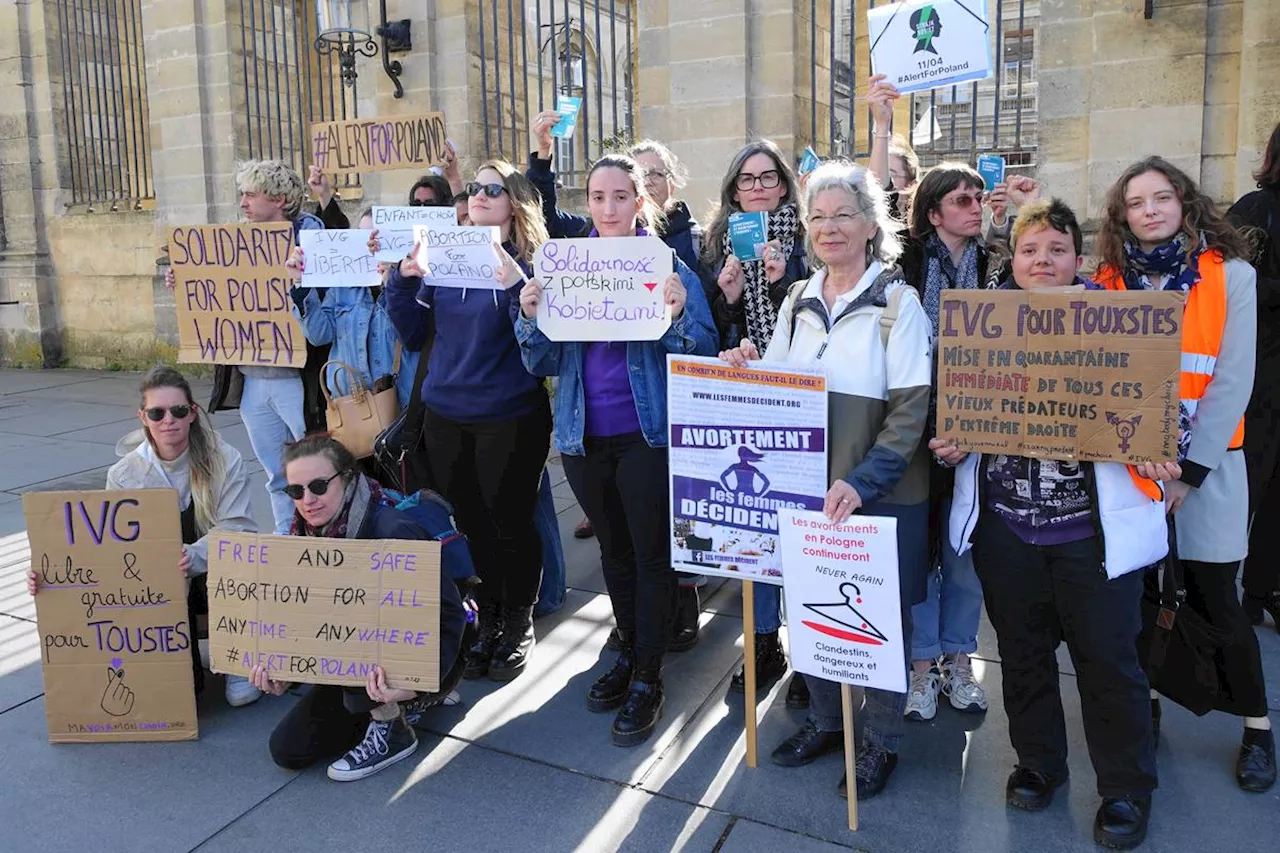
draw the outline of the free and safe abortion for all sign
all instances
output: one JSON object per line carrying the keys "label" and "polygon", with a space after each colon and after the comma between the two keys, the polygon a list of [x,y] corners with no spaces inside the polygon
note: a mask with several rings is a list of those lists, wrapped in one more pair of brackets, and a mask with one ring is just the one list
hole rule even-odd
{"label": "free and safe abortion for all sign", "polygon": [[671,324],[670,310],[665,303],[665,281],[673,270],[672,250],[656,236],[608,238],[558,239],[548,240],[535,254],[534,271],[544,290],[537,314],[537,327],[552,341],[605,342],[659,340]]}
{"label": "free and safe abortion for all sign", "polygon": [[1065,460],[1110,461],[1133,464],[1176,460],[1179,440],[1179,382],[1181,366],[1182,297],[1181,293],[1086,291],[1074,288],[1066,292],[1035,291],[946,291],[942,299],[938,348],[938,437],[954,438],[964,450]]}
{"label": "free and safe abortion for all sign", "polygon": [[254,665],[264,666],[273,679],[291,682],[361,686],[374,665],[385,669],[389,686],[424,692],[439,688],[440,546],[438,542],[409,540],[360,540],[242,534],[216,533],[210,535],[208,579],[210,662],[215,672],[248,675]]}
{"label": "free and safe abortion for all sign", "polygon": [[784,568],[778,545],[779,513],[784,508],[821,509],[827,489],[827,384],[822,370],[762,364],[760,368],[735,368],[714,358],[668,355],[668,391],[673,559],[677,568],[700,573],[780,584]]}
{"label": "free and safe abortion for all sign", "polygon": [[878,6],[867,11],[873,73],[886,75],[890,83],[903,93],[941,87],[991,76],[986,0],[911,0],[907,2]]}
{"label": "free and safe abortion for all sign", "polygon": [[845,524],[834,525],[820,512],[784,510],[779,513],[790,658],[795,670],[832,681],[902,693],[906,691],[905,657],[900,604],[896,518],[853,515]]}
{"label": "free and safe abortion for all sign", "polygon": [[51,742],[190,741],[198,736],[193,676],[192,644],[195,640],[187,609],[186,581],[178,570],[182,547],[177,493],[166,489],[130,491],[28,492],[22,497],[32,560],[40,589],[35,601],[43,664],[46,715]]}
{"label": "free and safe abortion for all sign", "polygon": [[211,225],[176,227],[169,233],[169,256],[175,279],[175,298],[179,335],[179,362],[304,367],[307,355],[304,336],[291,308],[291,279],[285,266],[293,247],[293,228],[290,222],[249,225]]}

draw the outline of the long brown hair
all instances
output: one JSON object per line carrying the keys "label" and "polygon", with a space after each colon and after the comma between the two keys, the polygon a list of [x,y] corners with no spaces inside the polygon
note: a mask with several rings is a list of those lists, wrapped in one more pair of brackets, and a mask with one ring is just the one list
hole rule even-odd
{"label": "long brown hair", "polygon": [[1187,174],[1162,157],[1150,156],[1128,167],[1107,193],[1101,226],[1095,241],[1095,249],[1101,265],[1122,272],[1126,266],[1125,242],[1134,238],[1127,222],[1125,196],[1129,183],[1140,175],[1154,171],[1164,176],[1172,186],[1182,208],[1181,230],[1189,239],[1189,253],[1199,249],[1202,236],[1208,249],[1220,252],[1225,260],[1250,258],[1251,252],[1247,241],[1218,210],[1213,200],[1203,193]]}
{"label": "long brown hair", "polygon": [[477,170],[477,175],[481,170],[492,169],[500,174],[512,207],[512,226],[510,239],[517,249],[518,260],[531,261],[536,250],[550,238],[543,215],[540,195],[531,182],[505,160],[495,159],[484,162]]}
{"label": "long brown hair", "polygon": [[1254,175],[1260,189],[1280,189],[1280,123],[1278,123],[1272,132],[1265,150],[1262,165]]}
{"label": "long brown hair", "polygon": [[645,188],[642,171],[638,163],[630,156],[621,154],[609,154],[598,159],[592,166],[587,176],[586,184],[589,198],[591,180],[597,171],[604,168],[614,168],[626,174],[634,187],[639,207],[637,213],[637,225],[646,227],[650,234],[657,235],[665,226],[665,216],[653,201]]}
{"label": "long brown hair", "polygon": [[[141,403],[139,408],[146,407],[146,392],[162,388],[175,388],[181,390],[195,417],[190,429],[188,441],[188,455],[190,486],[197,529],[201,534],[206,533],[216,524],[219,495],[226,476],[226,462],[218,446],[219,439],[216,432],[197,407],[189,383],[179,371],[169,366],[159,365],[151,369],[140,382]],[[147,439],[154,449],[155,445],[149,429],[143,429]]]}
{"label": "long brown hair", "polygon": [[804,219],[797,179],[787,159],[775,143],[766,139],[760,139],[748,144],[734,156],[722,181],[719,206],[715,212],[703,243],[703,260],[714,269],[724,258],[724,237],[727,232],[729,216],[733,213],[742,211],[737,199],[737,179],[747,160],[758,154],[765,154],[771,158],[787,191],[778,206],[790,203],[797,206],[797,224],[796,243],[802,243],[805,237]]}

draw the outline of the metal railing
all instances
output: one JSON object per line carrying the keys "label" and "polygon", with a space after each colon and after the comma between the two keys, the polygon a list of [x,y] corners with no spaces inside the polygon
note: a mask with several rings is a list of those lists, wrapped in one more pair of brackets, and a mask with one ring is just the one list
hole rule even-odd
{"label": "metal railing", "polygon": [[[1009,166],[1034,166],[1037,144],[1036,32],[1039,24],[1039,0],[972,0],[986,8],[992,44],[993,76],[988,79],[909,95],[909,127],[894,127],[894,132],[910,142],[925,166],[947,159],[973,160],[980,153],[992,152],[1004,155]],[[871,74],[865,14],[860,14],[854,0],[810,0],[808,44],[811,61],[809,87],[812,94],[806,140],[820,156],[868,157],[872,142],[873,124],[865,103],[866,84]],[[820,56],[819,26],[825,22],[830,49]],[[871,9],[890,0],[866,0]],[[824,93],[820,84],[820,72],[828,84]]]}
{"label": "metal railing", "polygon": [[480,26],[480,64],[485,157],[501,157],[523,166],[531,147],[529,130],[536,112],[555,108],[559,96],[581,97],[582,104],[575,133],[570,140],[556,140],[555,167],[562,183],[568,186],[579,186],[591,162],[606,152],[627,147],[633,140],[635,124],[635,0],[477,0]]}
{"label": "metal railing", "polygon": [[102,205],[111,210],[140,209],[144,200],[154,198],[147,91],[140,0],[58,0],[56,7],[61,64],[62,116],[65,121],[66,161],[73,205],[87,205],[89,212]]}
{"label": "metal railing", "polygon": [[[245,159],[280,159],[291,164],[305,179],[309,163],[308,150],[309,129],[311,122],[358,117],[358,80],[343,84],[339,61],[333,53],[318,55],[313,46],[316,37],[315,0],[238,0],[240,35],[238,43],[243,101],[238,113],[240,156]],[[359,185],[358,175],[347,175],[337,181],[339,188]]]}

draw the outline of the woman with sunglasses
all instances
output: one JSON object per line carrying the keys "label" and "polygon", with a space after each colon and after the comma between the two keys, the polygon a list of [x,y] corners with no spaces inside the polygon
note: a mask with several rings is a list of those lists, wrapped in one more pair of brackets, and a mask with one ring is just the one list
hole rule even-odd
{"label": "woman with sunglasses", "polygon": [[[141,403],[138,413],[142,428],[123,437],[116,447],[122,458],[107,472],[106,489],[175,489],[179,502],[183,551],[178,568],[189,579],[188,604],[190,622],[193,626],[197,615],[207,615],[207,535],[214,530],[257,532],[251,511],[248,476],[240,453],[220,436],[196,404],[189,384],[181,373],[167,365],[152,368],[140,382]],[[236,708],[256,701],[262,694],[243,677],[226,676],[225,693],[228,704]],[[197,643],[193,642],[192,651],[197,693],[203,687],[203,669]],[[28,573],[28,589],[34,595],[38,589],[35,570]]]}
{"label": "woman with sunglasses", "polygon": [[[453,504],[460,529],[468,536],[481,584],[478,594],[481,634],[467,653],[466,677],[510,681],[522,673],[535,642],[532,619],[541,573],[541,541],[534,521],[541,477],[551,441],[551,410],[545,386],[525,369],[512,325],[519,305],[519,280],[506,290],[436,287],[424,278],[414,253],[389,274],[386,286],[387,310],[407,350],[421,351],[434,324],[427,376],[420,390],[424,404],[423,441],[436,489]],[[495,160],[484,164],[466,188],[471,224],[499,227],[504,250],[529,274],[533,253],[547,238],[536,190],[508,162]]]}
{"label": "woman with sunglasses", "polygon": [[[712,308],[722,348],[734,347],[745,337],[762,352],[769,346],[778,310],[792,283],[809,278],[798,185],[794,174],[778,147],[769,140],[759,140],[744,147],[735,155],[722,182],[719,207],[702,250],[702,279],[717,286],[712,288]],[[758,693],[764,693],[787,672],[787,660],[778,637],[781,620],[781,588],[759,583],[755,588],[755,667]],[[743,261],[733,255],[729,231],[729,216],[741,212],[768,212],[768,243],[761,261]],[[789,683],[787,706],[800,710],[808,706],[808,692],[803,678],[796,674]],[[745,667],[732,677],[730,688],[738,692],[745,692]]]}
{"label": "woman with sunglasses", "polygon": [[[368,674],[364,688],[314,684],[276,726],[270,737],[269,748],[274,763],[287,769],[301,770],[324,758],[345,753],[328,767],[328,777],[337,782],[363,779],[413,754],[419,742],[405,714],[414,715],[439,702],[439,695],[389,687],[383,666],[375,666]],[[384,496],[378,482],[358,472],[355,459],[345,447],[326,434],[317,434],[287,446],[284,457],[287,484],[283,490],[296,506],[289,534],[296,536],[362,540],[375,539],[429,540],[426,530],[393,507],[394,501]],[[457,678],[456,665],[466,631],[467,614],[458,588],[447,572],[440,572],[439,671],[442,675],[442,692],[447,693]],[[291,684],[273,679],[263,667],[254,666],[250,678],[257,689],[280,697]]]}
{"label": "woman with sunglasses", "polygon": [[[619,709],[612,726],[612,741],[619,746],[635,746],[648,739],[661,716],[664,701],[661,674],[677,593],[677,579],[671,563],[667,453],[666,362],[667,353],[710,355],[717,350],[714,327],[698,276],[673,254],[674,270],[662,285],[672,324],[659,340],[612,343],[551,342],[535,321],[543,287],[534,279],[522,288],[516,330],[526,365],[535,375],[559,377],[556,399],[556,443],[571,487],[597,533],[602,565],[622,646],[614,666],[591,686],[587,699],[589,709],[598,713]],[[595,162],[587,178],[589,208],[595,227],[591,236],[612,237],[647,236],[645,224],[658,221],[661,215],[646,195],[641,167],[629,157],[611,154]]]}

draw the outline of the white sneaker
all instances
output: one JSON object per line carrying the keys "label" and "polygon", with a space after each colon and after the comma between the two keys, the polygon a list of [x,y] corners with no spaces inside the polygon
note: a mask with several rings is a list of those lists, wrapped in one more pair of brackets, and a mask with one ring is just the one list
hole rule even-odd
{"label": "white sneaker", "polygon": [[935,717],[938,705],[937,700],[940,688],[941,676],[936,666],[931,666],[928,671],[921,673],[911,672],[907,703],[904,714],[908,720],[923,721],[931,720]]}
{"label": "white sneaker", "polygon": [[252,685],[247,677],[227,675],[225,679],[225,696],[228,703],[231,707],[241,707],[251,704],[256,701],[263,695],[261,691]]}
{"label": "white sneaker", "polygon": [[942,693],[947,696],[952,707],[959,712],[979,714],[987,712],[988,702],[984,689],[974,678],[972,666],[968,663],[960,664],[951,656],[944,656],[942,664]]}

